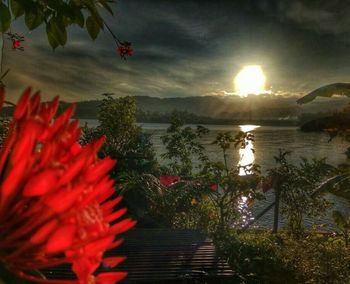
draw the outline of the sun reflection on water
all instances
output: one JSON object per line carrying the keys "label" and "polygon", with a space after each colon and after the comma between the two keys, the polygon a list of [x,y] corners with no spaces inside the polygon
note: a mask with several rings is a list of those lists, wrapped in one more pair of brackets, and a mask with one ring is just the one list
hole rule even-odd
{"label": "sun reflection on water", "polygon": [[[239,156],[240,158],[238,163],[239,171],[239,175],[242,176],[252,174],[252,167],[255,160],[254,148],[254,144],[251,140],[245,139],[245,147],[239,149]],[[232,227],[243,227],[247,225],[251,220],[255,220],[248,205],[248,196],[241,196],[238,201],[236,205],[239,213],[240,213],[240,217],[238,221]],[[246,133],[248,133],[260,127],[261,126],[255,125],[240,125],[240,130]]]}
{"label": "sun reflection on water", "polygon": [[[239,170],[239,175],[241,176],[248,175],[252,173],[251,170],[253,164],[255,160],[254,147],[253,142],[247,139],[245,140],[246,144],[245,148],[243,148],[239,149],[239,160],[238,164]],[[242,132],[248,133],[260,127],[261,126],[255,125],[240,125],[240,128]]]}

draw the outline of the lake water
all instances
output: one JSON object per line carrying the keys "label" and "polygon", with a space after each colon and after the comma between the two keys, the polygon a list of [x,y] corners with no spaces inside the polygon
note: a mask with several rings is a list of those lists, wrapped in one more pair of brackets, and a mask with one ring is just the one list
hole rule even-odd
{"label": "lake water", "polygon": [[[300,162],[300,157],[311,158],[318,158],[326,157],[329,164],[333,165],[348,162],[344,154],[349,144],[336,138],[332,142],[328,142],[328,136],[323,133],[308,133],[302,132],[296,127],[286,127],[262,126],[251,131],[255,137],[255,141],[254,145],[255,151],[255,163],[259,164],[264,174],[268,169],[276,166],[273,156],[278,155],[278,149],[282,148],[293,152],[288,158],[292,163],[297,164]],[[216,145],[211,144],[219,131],[229,131],[234,135],[242,129],[240,126],[218,125],[203,125],[210,130],[209,134],[203,137],[202,141],[211,160],[222,160],[222,154]],[[165,150],[160,137],[164,135],[169,124],[145,123],[139,124],[146,133],[151,133],[153,144],[160,162],[166,162],[161,160],[160,156]],[[327,215],[319,219],[312,218],[308,218],[304,221],[308,227],[314,224],[328,224],[329,228],[333,230],[334,226],[331,215],[333,210],[330,210]],[[253,216],[256,215],[273,201],[273,192],[268,192],[265,200],[257,202],[251,209]],[[333,209],[348,213],[350,212],[349,204],[344,200],[330,195],[328,197],[334,204]],[[258,221],[257,225],[263,227],[268,227],[272,226],[273,211],[271,210]],[[239,149],[231,148],[228,154],[228,160],[230,165],[235,166],[239,163]],[[97,121],[93,120],[81,120],[82,124],[86,122],[92,127],[97,126]],[[283,219],[280,224],[283,225]]]}

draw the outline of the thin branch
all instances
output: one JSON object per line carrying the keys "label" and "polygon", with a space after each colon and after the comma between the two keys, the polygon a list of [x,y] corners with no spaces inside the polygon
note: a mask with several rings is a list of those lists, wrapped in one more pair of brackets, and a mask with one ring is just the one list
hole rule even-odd
{"label": "thin branch", "polygon": [[102,18],[103,23],[106,27],[109,32],[115,41],[118,47],[121,45],[122,45],[122,43],[116,36],[104,20]]}

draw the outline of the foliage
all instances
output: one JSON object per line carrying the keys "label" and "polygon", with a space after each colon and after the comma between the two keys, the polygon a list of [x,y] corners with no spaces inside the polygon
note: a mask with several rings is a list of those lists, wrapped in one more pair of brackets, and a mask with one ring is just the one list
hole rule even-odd
{"label": "foliage", "polygon": [[223,158],[224,164],[220,161],[207,161],[203,169],[200,173],[202,183],[207,185],[208,188],[210,184],[219,184],[219,190],[211,192],[209,196],[212,203],[217,210],[217,226],[216,230],[227,230],[234,225],[244,225],[239,222],[245,222],[238,204],[243,197],[251,200],[261,198],[261,196],[255,192],[255,190],[258,180],[259,171],[256,165],[246,171],[246,175],[239,175],[240,169],[239,167],[228,167],[227,160],[227,152],[233,143],[235,147],[239,146],[245,149],[247,141],[252,141],[254,136],[250,133],[239,132],[234,138],[230,132],[219,132],[213,143],[217,145],[223,154]]}
{"label": "foliage", "polygon": [[[316,191],[318,193],[322,193],[327,191],[335,195],[346,199],[350,203],[350,185],[349,181],[350,173],[350,166],[346,164],[342,164],[338,166],[338,174],[329,179],[319,186]],[[321,125],[322,130],[328,132],[330,136],[330,140],[337,136],[341,137],[347,141],[350,141],[349,117],[350,111],[349,107],[346,107],[339,113],[334,114],[333,116],[324,118],[321,122],[318,120],[314,121],[313,124],[317,123]],[[350,97],[350,83],[335,83],[319,88],[298,100],[298,103],[307,103],[319,96],[330,97],[335,94],[344,95]],[[347,247],[348,244],[348,230],[350,226],[349,222],[349,217],[347,217],[338,211],[333,211],[333,218],[337,226],[342,232]],[[346,153],[349,158],[349,147]]]}
{"label": "foliage", "polygon": [[[142,133],[141,128],[136,125],[135,114],[136,110],[134,98],[129,96],[120,98],[114,98],[110,95],[106,94],[99,107],[98,114],[98,119],[99,125],[96,129],[83,128],[83,135],[81,143],[84,144],[96,137],[103,135],[107,138],[105,144],[100,152],[101,157],[109,156],[118,161],[118,167],[113,171],[113,175],[121,177],[125,174],[133,172],[141,174],[157,172],[157,164],[154,151],[153,146],[150,140],[150,136]],[[126,174],[125,179],[128,179]]]}
{"label": "foliage", "polygon": [[334,168],[325,163],[325,159],[318,160],[314,159],[310,161],[304,158],[302,160],[298,167],[288,162],[287,157],[291,152],[288,152],[280,150],[279,156],[274,158],[279,166],[273,169],[269,170],[269,174],[278,180],[276,190],[279,190],[282,203],[282,214],[287,218],[287,229],[293,236],[298,237],[302,235],[304,231],[303,220],[304,216],[319,216],[325,213],[330,204],[324,199],[322,195],[314,195],[315,185],[320,184],[325,177],[333,172]]}
{"label": "foliage", "polygon": [[169,169],[171,173],[183,176],[191,176],[193,172],[193,167],[192,160],[196,158],[202,163],[206,161],[207,159],[203,152],[204,148],[200,141],[203,136],[208,133],[208,129],[198,125],[195,131],[190,126],[184,127],[184,122],[174,113],[170,127],[167,130],[167,134],[161,137],[163,143],[166,149],[166,153],[162,154],[162,158],[169,159]]}
{"label": "foliage", "polygon": [[56,0],[52,1],[36,0],[10,0],[8,1],[0,1],[0,32],[6,32],[9,28],[12,20],[24,15],[25,24],[29,30],[33,30],[44,24],[46,28],[46,32],[49,43],[53,48],[66,45],[67,40],[67,28],[72,25],[76,25],[87,30],[90,36],[94,41],[99,33],[104,27],[104,23],[98,8],[101,7],[113,14],[110,4],[114,1],[106,0]]}
{"label": "foliage", "polygon": [[346,216],[341,212],[336,210],[334,211],[333,212],[333,217],[334,221],[338,228],[342,233],[344,238],[345,245],[348,246],[349,244],[349,237],[350,221],[350,217],[346,218]]}
{"label": "foliage", "polygon": [[229,262],[232,266],[236,274],[236,279],[235,283],[291,283],[313,283],[318,284],[339,283],[349,283],[350,279],[350,249],[344,249],[343,240],[336,236],[311,232],[301,240],[297,240],[290,238],[288,234],[282,232],[276,235],[270,233],[266,231],[248,231],[240,234],[232,234],[216,241],[217,246],[228,256]]}
{"label": "foliage", "polygon": [[[239,170],[237,167],[229,167],[227,161],[227,152],[231,147],[233,143],[237,146],[245,147],[247,141],[253,139],[252,134],[240,132],[234,138],[230,132],[219,132],[212,144],[217,145],[221,151],[223,155],[222,161],[210,161],[202,145],[200,144],[199,139],[203,133],[208,131],[198,125],[197,130],[193,130],[189,127],[183,128],[183,123],[175,116],[172,123],[168,129],[167,135],[162,138],[166,146],[167,152],[164,156],[173,159],[166,171],[168,173],[181,175],[182,181],[173,186],[164,189],[164,194],[159,204],[165,201],[164,206],[160,206],[161,216],[169,216],[167,222],[169,225],[177,227],[198,228],[211,233],[218,231],[226,231],[235,224],[239,223],[242,216],[239,206],[239,202],[243,196],[252,199],[259,197],[255,192],[258,176],[256,171],[257,167],[253,167],[252,171],[249,175],[243,176],[238,176]],[[192,160],[196,158],[200,161],[201,165],[194,174],[193,170]]]}

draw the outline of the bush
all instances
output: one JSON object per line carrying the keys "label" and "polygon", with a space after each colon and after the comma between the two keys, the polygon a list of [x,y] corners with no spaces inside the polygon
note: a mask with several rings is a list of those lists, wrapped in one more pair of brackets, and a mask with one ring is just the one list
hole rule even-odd
{"label": "bush", "polygon": [[349,283],[350,279],[350,250],[345,248],[343,242],[342,238],[335,236],[322,234],[318,234],[314,232],[309,233],[304,240],[297,240],[290,238],[288,234],[282,232],[276,235],[270,233],[266,231],[251,231],[238,234],[232,234],[224,238],[220,237],[216,242],[221,251],[228,256],[229,262],[236,274],[236,283],[345,283]]}
{"label": "bush", "polygon": [[287,223],[287,229],[289,233],[295,237],[301,237],[304,232],[304,228],[303,221],[305,216],[310,216],[315,217],[324,215],[331,204],[325,199],[323,195],[318,194],[314,194],[318,184],[319,184],[329,175],[334,172],[334,168],[326,163],[324,159],[318,159],[308,160],[304,158],[301,158],[301,163],[297,166],[289,163],[286,156],[291,153],[280,150],[279,156],[274,158],[279,166],[273,169],[269,170],[269,174],[277,181],[275,191],[279,191],[282,208],[281,209],[281,213],[286,217]]}

